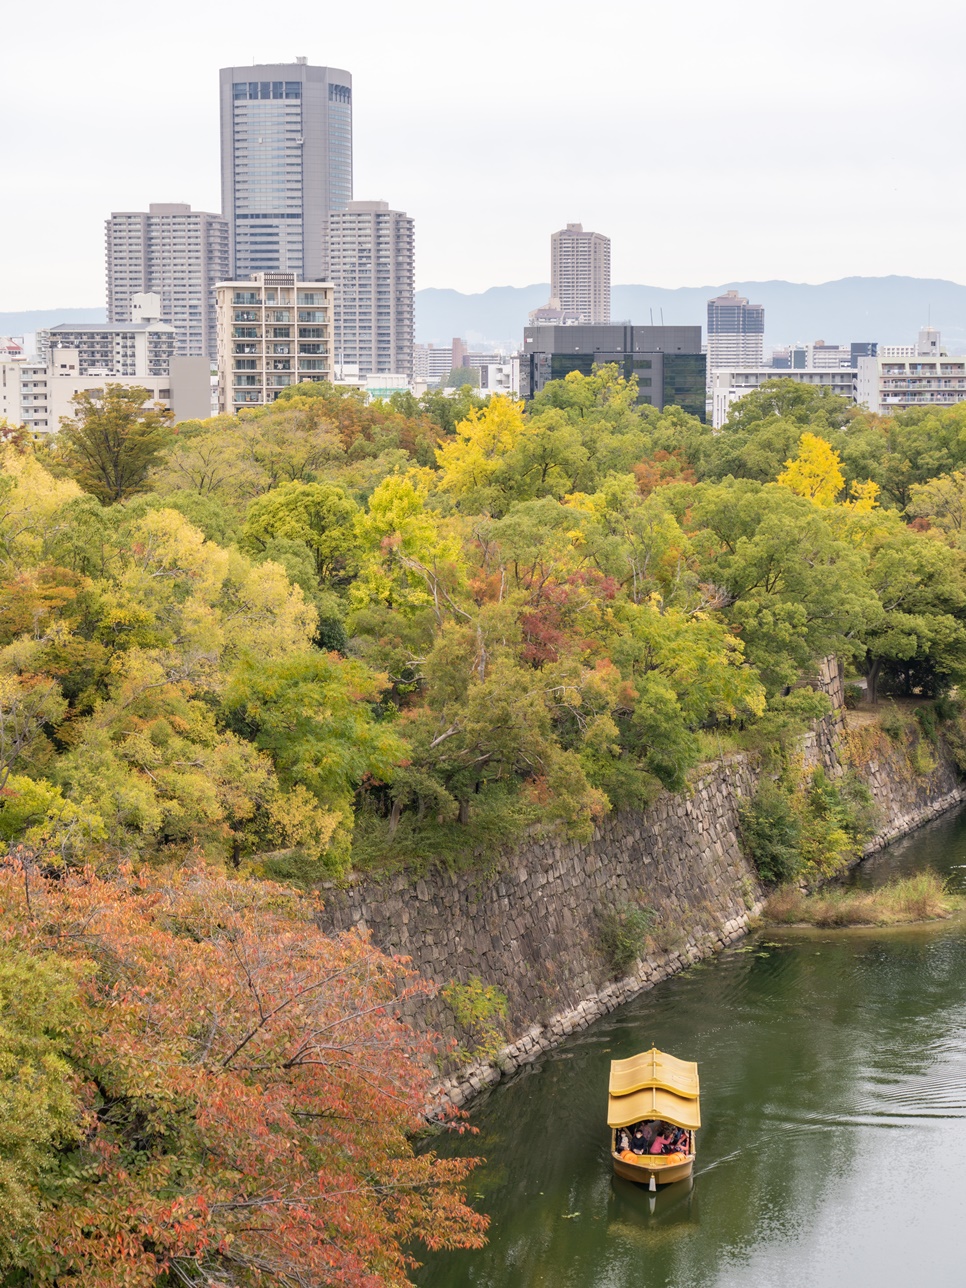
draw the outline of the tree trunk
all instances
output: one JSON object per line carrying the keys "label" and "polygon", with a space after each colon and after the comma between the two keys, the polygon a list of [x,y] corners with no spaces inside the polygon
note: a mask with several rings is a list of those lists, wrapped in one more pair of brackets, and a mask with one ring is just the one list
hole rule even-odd
{"label": "tree trunk", "polygon": [[394,835],[399,823],[402,811],[402,802],[399,797],[393,800],[389,818],[389,836]]}
{"label": "tree trunk", "polygon": [[463,826],[468,825],[470,816],[470,807],[468,798],[459,801],[458,823]]}

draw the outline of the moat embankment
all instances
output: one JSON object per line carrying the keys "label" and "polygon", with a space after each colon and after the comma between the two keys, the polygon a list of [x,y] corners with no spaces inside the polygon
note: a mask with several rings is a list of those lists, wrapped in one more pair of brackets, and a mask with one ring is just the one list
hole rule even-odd
{"label": "moat embankment", "polygon": [[[439,984],[480,980],[508,998],[507,1045],[492,1058],[462,1069],[445,1082],[440,1093],[460,1104],[635,995],[741,938],[760,910],[764,893],[739,843],[739,806],[753,794],[761,772],[750,757],[735,755],[698,772],[686,793],[663,793],[645,812],[619,811],[603,819],[588,842],[547,839],[523,845],[497,872],[485,874],[436,871],[418,878],[358,879],[343,889],[327,890],[323,924],[334,931],[364,926],[380,948],[410,957],[416,969]],[[837,777],[847,755],[874,798],[878,830],[864,849],[869,854],[966,799],[952,760],[940,750],[916,770],[905,749],[862,721],[848,726],[841,707],[804,739],[804,760]],[[644,905],[653,913],[652,952],[618,980],[601,946],[600,922],[611,910]],[[437,1000],[422,1017],[449,1037],[465,1038],[449,1008]]]}

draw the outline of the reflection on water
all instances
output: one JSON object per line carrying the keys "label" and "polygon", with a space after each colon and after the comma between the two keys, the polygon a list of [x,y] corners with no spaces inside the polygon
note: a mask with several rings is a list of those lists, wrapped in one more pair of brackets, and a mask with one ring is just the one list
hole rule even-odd
{"label": "reflection on water", "polygon": [[[640,997],[494,1091],[472,1114],[481,1135],[446,1143],[454,1151],[484,1154],[488,1161],[470,1181],[478,1206],[493,1216],[489,1245],[479,1252],[434,1255],[414,1278],[426,1288],[764,1288],[806,1288],[847,1283],[892,1288],[927,1273],[932,1285],[961,1285],[966,1277],[957,1239],[966,1197],[966,930],[956,923],[886,932],[769,931]],[[608,1063],[652,1044],[701,1063],[703,1120],[694,1180],[651,1194],[612,1177],[605,1124]],[[929,864],[954,874],[966,860],[966,813],[937,823],[886,852],[863,881]]]}

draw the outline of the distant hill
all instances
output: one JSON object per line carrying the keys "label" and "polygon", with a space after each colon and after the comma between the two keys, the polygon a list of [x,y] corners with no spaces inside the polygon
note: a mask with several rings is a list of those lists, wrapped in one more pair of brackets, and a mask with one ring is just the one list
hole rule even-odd
{"label": "distant hill", "polygon": [[[765,307],[766,347],[823,339],[829,343],[874,340],[886,344],[910,343],[927,322],[939,328],[949,351],[966,352],[966,286],[945,280],[892,276],[872,278],[853,277],[816,285],[780,281],[727,283],[700,287],[671,289],[639,285],[616,285],[612,292],[612,316],[639,324],[660,323],[662,314],[665,324],[706,324],[706,300],[731,288]],[[489,341],[519,344],[529,311],[547,301],[549,285],[545,283],[521,287],[495,287],[475,295],[433,288],[416,292],[416,329],[419,342],[448,343],[455,335],[471,342]]]}
{"label": "distant hill", "polygon": [[37,330],[64,322],[106,322],[106,309],[102,308],[69,308],[15,312],[0,312],[0,336],[17,336],[34,334]]}

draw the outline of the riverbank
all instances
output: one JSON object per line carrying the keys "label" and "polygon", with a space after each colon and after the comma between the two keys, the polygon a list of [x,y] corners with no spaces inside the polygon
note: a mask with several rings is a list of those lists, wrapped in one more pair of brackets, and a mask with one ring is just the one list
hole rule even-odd
{"label": "riverbank", "polygon": [[819,927],[894,926],[946,919],[966,909],[966,898],[950,892],[945,881],[936,872],[926,871],[904,879],[894,880],[875,889],[829,887],[809,894],[795,886],[787,886],[773,893],[765,902],[762,915],[766,923],[783,926],[810,925]]}

